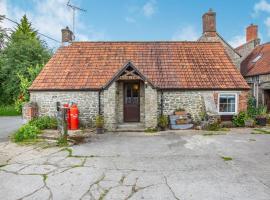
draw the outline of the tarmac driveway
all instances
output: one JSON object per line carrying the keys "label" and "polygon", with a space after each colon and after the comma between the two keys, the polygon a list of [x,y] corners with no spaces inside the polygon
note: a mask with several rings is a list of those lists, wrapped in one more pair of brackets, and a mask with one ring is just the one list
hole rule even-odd
{"label": "tarmac driveway", "polygon": [[164,200],[169,199],[194,200],[270,200],[270,135],[256,135],[245,133],[236,133],[232,132],[226,135],[206,136],[193,134],[188,132],[169,133],[153,136],[142,133],[112,134],[107,134],[96,136],[88,143],[68,148],[51,148],[47,149],[29,146],[19,146],[9,143],[0,143],[0,161],[3,165],[0,169],[0,199],[54,199],[58,200],[87,199],[111,199],[120,200],[125,199]]}
{"label": "tarmac driveway", "polygon": [[21,117],[22,116],[17,116],[13,117],[0,117],[0,142],[8,140],[8,136],[9,136],[21,126],[23,121]]}

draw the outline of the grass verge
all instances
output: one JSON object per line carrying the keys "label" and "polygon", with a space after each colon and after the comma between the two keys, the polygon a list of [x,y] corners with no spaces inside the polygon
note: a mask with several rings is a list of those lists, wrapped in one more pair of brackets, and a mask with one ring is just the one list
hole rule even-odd
{"label": "grass verge", "polygon": [[3,106],[5,105],[1,105],[0,108],[0,116],[19,116],[21,113],[18,112],[13,105],[9,105]]}
{"label": "grass verge", "polygon": [[265,129],[261,128],[263,129],[254,129],[253,133],[252,131],[251,134],[270,134],[270,130],[269,129]]}
{"label": "grass verge", "polygon": [[230,157],[226,157],[222,156],[220,157],[225,161],[229,161],[234,160]]}

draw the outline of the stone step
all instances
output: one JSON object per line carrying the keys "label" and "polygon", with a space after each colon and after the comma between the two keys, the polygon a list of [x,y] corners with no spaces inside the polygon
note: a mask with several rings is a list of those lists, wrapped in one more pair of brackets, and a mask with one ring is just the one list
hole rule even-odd
{"label": "stone step", "polygon": [[116,131],[117,132],[144,132],[145,129],[143,124],[141,123],[121,123],[123,124],[118,124]]}

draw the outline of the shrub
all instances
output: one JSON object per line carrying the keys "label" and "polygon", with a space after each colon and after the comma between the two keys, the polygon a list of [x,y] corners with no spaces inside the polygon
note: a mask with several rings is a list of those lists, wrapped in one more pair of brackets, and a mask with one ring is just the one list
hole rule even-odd
{"label": "shrub", "polygon": [[57,122],[56,118],[47,116],[42,116],[44,117],[41,117],[34,119],[29,122],[30,125],[35,126],[41,130],[48,129],[57,129]]}
{"label": "shrub", "polygon": [[14,106],[15,105],[2,105],[4,106],[0,106],[0,116],[16,116],[21,114],[18,112],[17,111]]}
{"label": "shrub", "polygon": [[164,128],[166,128],[168,125],[168,117],[164,115],[161,115],[158,120],[158,123],[159,127]]}
{"label": "shrub", "polygon": [[23,126],[16,132],[15,133],[13,137],[15,142],[21,142],[25,140],[32,139],[36,139],[38,134],[42,133],[41,132],[41,130],[35,126],[28,124],[27,124]]}
{"label": "shrub", "polygon": [[265,106],[259,106],[257,110],[257,114],[256,117],[267,117],[267,107]]}
{"label": "shrub", "polygon": [[256,100],[254,97],[250,96],[248,99],[247,112],[248,117],[253,118],[255,118],[256,114],[257,115]]}
{"label": "shrub", "polygon": [[158,131],[157,128],[147,128],[147,130],[146,128],[144,132],[149,133],[154,133]]}
{"label": "shrub", "polygon": [[57,143],[57,145],[61,147],[68,146],[68,143],[67,138],[63,137],[59,137],[61,138],[58,138]]}
{"label": "shrub", "polygon": [[237,127],[244,127],[245,125],[245,120],[247,117],[245,112],[239,112],[237,116],[236,114],[233,118],[233,124]]}
{"label": "shrub", "polygon": [[215,123],[211,123],[207,125],[206,130],[211,131],[219,131],[221,128],[220,124],[217,122],[213,122]]}

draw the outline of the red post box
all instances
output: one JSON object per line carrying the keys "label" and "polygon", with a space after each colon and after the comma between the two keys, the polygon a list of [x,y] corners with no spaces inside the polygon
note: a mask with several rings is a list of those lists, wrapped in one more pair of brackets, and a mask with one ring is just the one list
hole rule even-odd
{"label": "red post box", "polygon": [[73,130],[77,130],[79,127],[79,112],[78,108],[76,104],[73,104],[70,108],[70,120],[71,128],[69,129]]}

